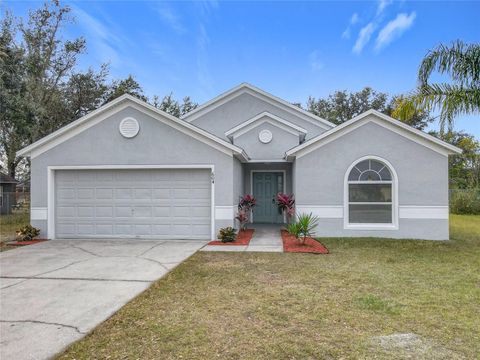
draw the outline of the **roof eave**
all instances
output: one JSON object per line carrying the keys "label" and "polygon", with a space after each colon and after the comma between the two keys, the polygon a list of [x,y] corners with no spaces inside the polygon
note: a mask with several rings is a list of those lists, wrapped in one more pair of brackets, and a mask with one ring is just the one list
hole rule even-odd
{"label": "roof eave", "polygon": [[378,111],[371,109],[349,120],[344,123],[321,134],[319,136],[297,146],[287,151],[284,155],[288,158],[295,155],[300,151],[318,142],[343,129],[348,127],[370,115],[374,115],[413,134],[419,136],[441,148],[443,147],[445,155],[453,155],[462,154],[463,150],[453,145],[439,139],[429,134],[423,132]]}

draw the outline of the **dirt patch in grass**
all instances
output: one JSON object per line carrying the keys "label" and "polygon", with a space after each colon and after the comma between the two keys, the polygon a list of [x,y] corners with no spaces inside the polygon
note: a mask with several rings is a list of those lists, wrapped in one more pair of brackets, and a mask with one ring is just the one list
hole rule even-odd
{"label": "dirt patch in grass", "polygon": [[392,357],[404,359],[446,359],[450,360],[463,358],[462,357],[448,349],[435,343],[431,340],[425,339],[413,333],[399,333],[390,335],[380,336],[372,338],[372,350],[386,357]]}
{"label": "dirt patch in grass", "polygon": [[307,254],[199,252],[178,267],[61,355],[61,359],[295,359],[476,359],[480,353],[480,325],[478,321],[480,290],[480,217],[454,216],[452,220],[452,242],[367,239],[321,239],[333,252],[328,256],[312,256]]}

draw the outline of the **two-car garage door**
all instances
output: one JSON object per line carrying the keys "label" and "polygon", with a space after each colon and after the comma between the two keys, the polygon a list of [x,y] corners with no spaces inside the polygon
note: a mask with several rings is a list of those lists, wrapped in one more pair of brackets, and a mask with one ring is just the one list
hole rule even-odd
{"label": "two-car garage door", "polygon": [[210,169],[137,169],[133,170],[55,170],[55,228],[56,238],[141,238],[164,239],[209,239],[211,228],[211,186]]}

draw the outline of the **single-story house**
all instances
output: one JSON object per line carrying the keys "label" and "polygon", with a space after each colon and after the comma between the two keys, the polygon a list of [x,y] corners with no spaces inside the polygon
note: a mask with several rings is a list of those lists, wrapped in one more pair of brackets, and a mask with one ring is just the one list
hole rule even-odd
{"label": "single-story house", "polygon": [[8,175],[4,173],[0,173],[0,214],[3,215],[9,214],[12,212],[13,208],[16,204],[16,190],[17,180]]}
{"label": "single-story house", "polygon": [[340,237],[366,236],[444,240],[449,238],[448,209],[448,155],[461,153],[460,149],[374,110],[368,111],[338,126],[249,84],[242,84],[202,105],[180,118],[176,118],[132,96],[124,95],[23,149],[18,154],[31,158],[31,223],[42,230],[40,235],[51,239],[70,238],[144,238],[167,239],[213,239],[221,227],[234,226],[238,201],[243,194],[252,194],[258,199],[251,218],[252,223],[281,223],[285,220],[275,204],[275,195],[281,192],[295,195],[297,213],[312,213],[319,217],[318,236]]}

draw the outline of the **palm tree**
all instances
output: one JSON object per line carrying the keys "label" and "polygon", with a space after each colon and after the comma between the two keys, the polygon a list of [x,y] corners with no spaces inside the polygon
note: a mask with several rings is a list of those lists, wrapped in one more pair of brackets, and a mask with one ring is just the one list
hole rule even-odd
{"label": "palm tree", "polygon": [[[455,117],[462,114],[474,114],[480,112],[480,44],[466,44],[458,40],[450,46],[440,45],[427,53],[420,66],[418,73],[418,87],[408,98],[401,101],[392,115],[406,122],[418,111],[432,111],[439,110],[440,127],[442,132],[447,124],[450,131],[452,129]],[[449,76],[452,81],[435,83],[430,82],[431,75],[435,72]]]}

